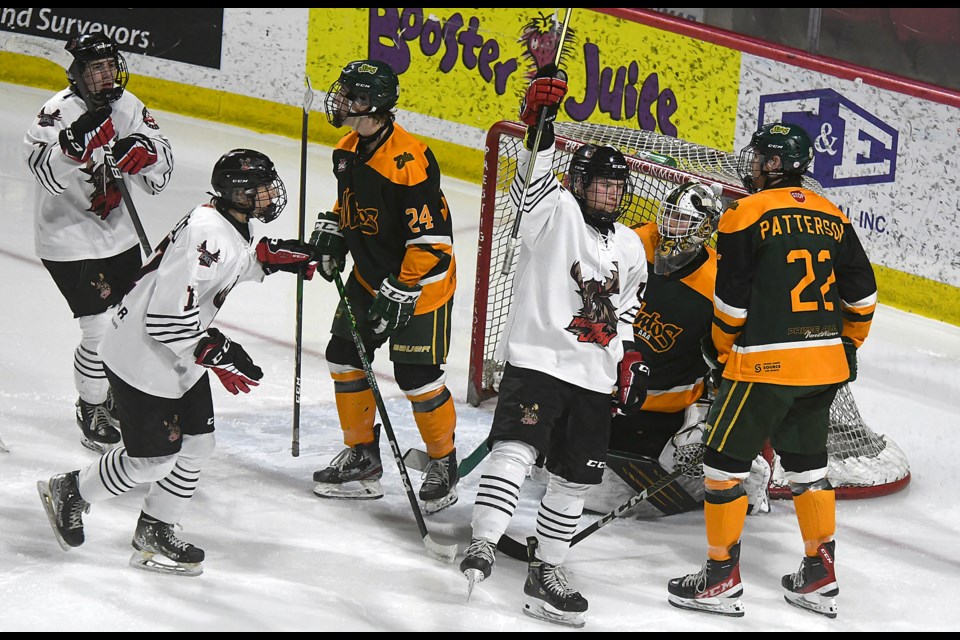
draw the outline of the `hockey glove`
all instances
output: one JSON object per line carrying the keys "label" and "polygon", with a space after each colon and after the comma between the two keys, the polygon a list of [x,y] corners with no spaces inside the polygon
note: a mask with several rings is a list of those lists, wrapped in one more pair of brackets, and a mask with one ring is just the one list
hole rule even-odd
{"label": "hockey glove", "polygon": [[312,246],[294,239],[287,240],[273,239],[262,237],[257,245],[256,250],[257,258],[266,274],[269,275],[278,271],[285,271],[295,273],[303,273],[305,280],[311,280],[317,268],[316,248]]}
{"label": "hockey glove", "polygon": [[154,142],[142,134],[133,134],[117,141],[113,147],[113,153],[119,170],[124,173],[135,175],[145,168],[154,164],[158,159]]}
{"label": "hockey glove", "polygon": [[79,163],[85,163],[93,151],[111,142],[115,134],[113,123],[111,117],[112,109],[106,106],[96,110],[84,113],[72,124],[59,133],[59,143],[64,154]]}
{"label": "hockey glove", "polygon": [[623,358],[619,364],[614,411],[614,415],[631,415],[639,412],[646,398],[650,371],[648,365],[643,360],[642,354],[637,351],[625,351]]}
{"label": "hockey glove", "polygon": [[315,255],[319,262],[320,275],[329,282],[334,280],[334,271],[342,271],[346,258],[347,246],[339,225],[339,214],[332,212],[321,212],[319,216],[309,242],[316,247]]}
{"label": "hockey glove", "polygon": [[211,369],[216,373],[224,387],[231,393],[235,395],[239,392],[249,393],[251,386],[258,386],[258,382],[263,376],[262,370],[252,362],[251,358],[239,344],[232,341],[215,328],[207,329],[208,336],[202,338],[194,352],[197,364]]}
{"label": "hockey glove", "polygon": [[551,63],[539,69],[535,78],[528,86],[520,110],[520,119],[529,126],[534,127],[538,125],[541,109],[546,109],[544,123],[551,123],[556,119],[560,103],[567,92],[566,73]]}
{"label": "hockey glove", "polygon": [[850,376],[846,383],[854,382],[857,378],[858,371],[857,354],[857,349],[852,339],[846,336],[842,336],[841,339],[844,349],[850,373]]}
{"label": "hockey glove", "polygon": [[703,357],[709,369],[710,382],[714,388],[718,388],[722,379],[723,365],[719,360],[719,354],[713,342],[711,335],[707,334],[701,340],[701,349]]}
{"label": "hockey glove", "polygon": [[420,285],[406,285],[402,283],[391,274],[381,285],[380,289],[369,310],[368,319],[372,326],[374,335],[378,338],[386,338],[405,326],[411,319],[422,288]]}

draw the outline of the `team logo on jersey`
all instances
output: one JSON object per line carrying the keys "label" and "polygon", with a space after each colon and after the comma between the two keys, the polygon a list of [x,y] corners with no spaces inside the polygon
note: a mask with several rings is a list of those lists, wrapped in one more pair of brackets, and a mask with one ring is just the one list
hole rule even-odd
{"label": "team logo on jersey", "polygon": [[568,326],[566,330],[578,336],[578,342],[593,343],[605,348],[617,334],[617,311],[610,299],[613,294],[619,294],[619,273],[615,266],[611,276],[602,280],[584,280],[579,260],[571,268],[571,275],[577,286],[577,292],[581,297],[583,304]]}
{"label": "team logo on jersey", "polygon": [[153,116],[151,115],[145,106],[142,111],[142,119],[145,125],[154,130],[158,130],[159,126]]}
{"label": "team logo on jersey", "polygon": [[405,151],[394,158],[398,170],[403,169],[404,165],[408,162],[415,160],[414,156],[410,152]]}
{"label": "team logo on jersey", "polygon": [[38,116],[38,126],[45,127],[53,126],[56,122],[61,120],[60,110],[58,109],[48,114],[42,108]]}
{"label": "team logo on jersey", "polygon": [[205,239],[197,248],[200,255],[199,258],[199,265],[205,267],[210,267],[214,263],[219,262],[221,251],[217,250],[214,254],[207,249],[207,243]]}
{"label": "team logo on jersey", "polygon": [[181,429],[178,423],[178,415],[174,414],[171,422],[164,420],[163,423],[168,432],[168,442],[175,442],[181,438]]}
{"label": "team logo on jersey", "polygon": [[214,297],[213,302],[214,306],[218,309],[222,307],[225,301],[227,296],[233,288],[233,285],[225,288],[218,292]]}
{"label": "team logo on jersey", "polygon": [[519,405],[522,416],[520,422],[525,425],[536,425],[539,421],[539,407],[538,403],[534,403],[532,406],[528,407],[522,404]]}
{"label": "team logo on jersey", "polygon": [[96,282],[91,280],[89,284],[97,290],[101,299],[105,300],[109,298],[112,292],[112,289],[109,283],[107,282],[103,273],[98,273]]}
{"label": "team logo on jersey", "polygon": [[359,229],[362,234],[372,236],[377,234],[379,229],[378,222],[379,211],[375,208],[358,208],[354,192],[349,188],[344,191],[341,213],[341,228]]}
{"label": "team logo on jersey", "polygon": [[96,165],[89,160],[86,167],[81,167],[80,171],[88,175],[87,183],[94,185],[90,200],[91,206],[86,210],[96,214],[104,221],[112,210],[117,208],[120,204],[122,196],[112,178],[102,165]]}
{"label": "team logo on jersey", "polygon": [[345,158],[341,158],[338,162],[336,172],[341,173],[347,170],[348,166],[348,162]]}
{"label": "team logo on jersey", "polygon": [[664,353],[673,347],[684,329],[678,325],[666,322],[661,317],[659,312],[647,310],[647,302],[644,301],[638,314],[634,327],[635,336],[639,337],[645,341],[655,353]]}

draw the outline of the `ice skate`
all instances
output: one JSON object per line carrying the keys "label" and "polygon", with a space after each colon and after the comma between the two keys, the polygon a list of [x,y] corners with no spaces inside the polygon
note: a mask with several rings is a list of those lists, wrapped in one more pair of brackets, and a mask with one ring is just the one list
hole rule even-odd
{"label": "ice skate", "polygon": [[832,618],[837,618],[837,608],[835,599],[839,592],[836,580],[834,562],[835,540],[819,545],[816,557],[805,556],[797,572],[793,574],[783,576],[781,583],[784,590],[784,598],[789,604]]}
{"label": "ice skate", "polygon": [[483,581],[491,575],[493,565],[495,561],[496,547],[495,543],[483,539],[473,538],[465,553],[460,565],[460,569],[468,581],[468,588],[467,599],[468,601],[476,584]]}
{"label": "ice skate", "polygon": [[81,440],[82,446],[103,455],[121,440],[121,434],[117,429],[118,423],[114,424],[106,407],[106,402],[101,404],[91,404],[78,397],[76,404],[76,422],[82,433]]}
{"label": "ice skate", "polygon": [[743,591],[739,571],[740,542],[730,548],[730,559],[721,561],[707,560],[699,572],[670,580],[668,584],[668,600],[671,605],[679,608],[695,610],[733,617],[743,617],[744,609],[740,599]]}
{"label": "ice skate", "polygon": [[559,565],[553,565],[535,558],[536,539],[528,539],[528,553],[531,559],[528,565],[528,573],[524,588],[525,598],[523,606],[523,613],[534,618],[557,624],[579,628],[585,626],[585,614],[588,608],[588,601],[576,590],[569,585],[569,574]]}
{"label": "ice skate", "polygon": [[173,525],[161,522],[141,513],[132,543],[135,550],[128,563],[135,568],[158,573],[191,577],[201,575],[203,570],[201,563],[204,559],[205,555],[203,550],[178,538],[173,531]]}
{"label": "ice skate", "polygon": [[377,425],[374,442],[346,448],[335,457],[327,468],[314,473],[313,478],[316,484],[313,490],[314,494],[322,498],[364,500],[382,498],[384,494],[380,482],[383,473],[379,448],[379,425]]}
{"label": "ice skate", "polygon": [[82,514],[90,511],[90,505],[80,497],[78,486],[78,470],[67,473],[56,475],[46,481],[39,481],[37,485],[43,506],[58,543],[66,551],[84,544],[84,535]]}
{"label": "ice skate", "polygon": [[458,502],[456,487],[459,479],[456,448],[445,457],[429,461],[423,473],[423,482],[419,491],[419,497],[424,503],[424,512],[428,515],[436,513]]}

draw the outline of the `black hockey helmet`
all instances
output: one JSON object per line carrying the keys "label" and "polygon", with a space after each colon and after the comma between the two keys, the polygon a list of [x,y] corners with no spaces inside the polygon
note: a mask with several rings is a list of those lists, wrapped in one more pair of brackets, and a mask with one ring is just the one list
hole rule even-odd
{"label": "black hockey helmet", "polygon": [[[768,178],[781,178],[785,176],[802,176],[814,158],[813,144],[807,132],[797,125],[778,122],[764,125],[753,134],[749,144],[740,151],[737,162],[737,171],[745,187],[752,193],[761,189],[756,180],[762,176]],[[767,161],[775,157],[780,157],[780,168],[769,172],[763,168]],[[770,186],[770,179],[765,179],[764,186]]]}
{"label": "black hockey helmet", "polygon": [[[568,171],[569,189],[576,199],[585,215],[601,224],[610,224],[618,219],[626,210],[632,196],[632,187],[629,168],[623,155],[617,148],[607,145],[584,144],[574,153]],[[589,190],[597,178],[623,182],[623,188],[616,204],[600,203],[595,192],[589,196]]]}
{"label": "black hockey helmet", "polygon": [[124,58],[113,41],[101,34],[83,34],[67,41],[64,49],[73,55],[74,60],[67,71],[67,78],[71,89],[78,95],[82,95],[78,82],[85,82],[82,89],[86,90],[90,79],[84,80],[84,72],[90,62],[106,59],[113,61],[116,72],[112,88],[90,92],[90,97],[99,107],[116,101],[122,96],[130,76]]}
{"label": "black hockey helmet", "polygon": [[[324,106],[329,122],[336,127],[342,126],[345,118],[352,117],[386,114],[392,117],[391,110],[396,106],[399,96],[399,82],[397,74],[386,62],[366,59],[350,62],[343,69],[337,81],[332,84],[326,95]],[[369,108],[361,111],[354,111],[357,106]]]}
{"label": "black hockey helmet", "polygon": [[[223,155],[214,166],[211,179],[213,190],[213,203],[220,212],[225,214],[232,210],[258,219],[266,223],[276,219],[287,204],[287,198],[284,185],[277,173],[273,162],[263,153],[248,149],[234,149]],[[258,206],[257,197],[259,187],[267,187],[270,201],[268,205]]]}

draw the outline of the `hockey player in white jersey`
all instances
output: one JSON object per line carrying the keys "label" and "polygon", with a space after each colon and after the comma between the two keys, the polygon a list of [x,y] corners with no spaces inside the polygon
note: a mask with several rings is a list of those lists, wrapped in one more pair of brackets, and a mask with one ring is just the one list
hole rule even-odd
{"label": "hockey player in white jersey", "polygon": [[[472,586],[491,575],[497,543],[513,516],[525,478],[541,456],[551,476],[538,510],[537,537],[528,538],[529,563],[523,612],[533,617],[575,627],[584,626],[588,601],[571,585],[562,565],[581,516],[587,489],[601,480],[608,444],[612,409],[631,412],[644,402],[646,370],[639,353],[633,350],[633,325],[647,277],[643,246],[635,233],[616,221],[629,204],[632,190],[628,166],[620,150],[606,146],[593,147],[569,170],[569,191],[552,172],[555,139],[552,122],[567,88],[563,74],[552,65],[542,68],[526,91],[520,118],[528,125],[527,150],[533,146],[540,109],[548,109],[537,155],[522,150],[511,194],[520,219],[513,301],[497,358],[507,361],[488,443],[491,448],[474,505],[471,543],[460,566]],[[535,162],[529,186],[524,184],[528,162]]]}
{"label": "hockey player in white jersey", "polygon": [[[115,415],[110,414],[109,389],[98,347],[113,310],[128,289],[142,263],[137,233],[118,188],[104,162],[104,147],[110,145],[124,181],[154,196],[169,184],[174,162],[170,144],[143,103],[125,88],[128,78],[126,62],[113,42],[101,34],[86,34],[70,40],[65,47],[75,59],[67,73],[69,85],[45,103],[24,137],[24,158],[37,183],[35,222],[35,252],[49,272],[81,327],[81,338],[74,355],[74,380],[77,391],[76,418],[85,447],[101,453],[120,441]],[[87,93],[92,111],[80,96]]]}
{"label": "hockey player in white jersey", "polygon": [[254,239],[252,219],[266,223],[275,219],[287,203],[285,188],[268,156],[254,150],[236,149],[219,158],[212,173],[213,196],[210,203],[197,206],[174,227],[142,269],[131,291],[125,296],[100,346],[106,374],[113,388],[124,444],[111,450],[87,468],[58,475],[37,484],[57,540],[66,551],[85,542],[82,515],[94,503],[120,495],[140,484],[150,484],[132,542],[135,550],[129,563],[138,568],[180,575],[200,575],[204,551],[176,537],[174,530],[196,489],[203,463],[213,451],[215,424],[209,370],[233,394],[249,392],[263,374],[243,348],[211,325],[231,290],[242,281],[262,281],[265,275],[278,271],[301,272],[310,280],[317,266],[312,246],[295,240]]}

